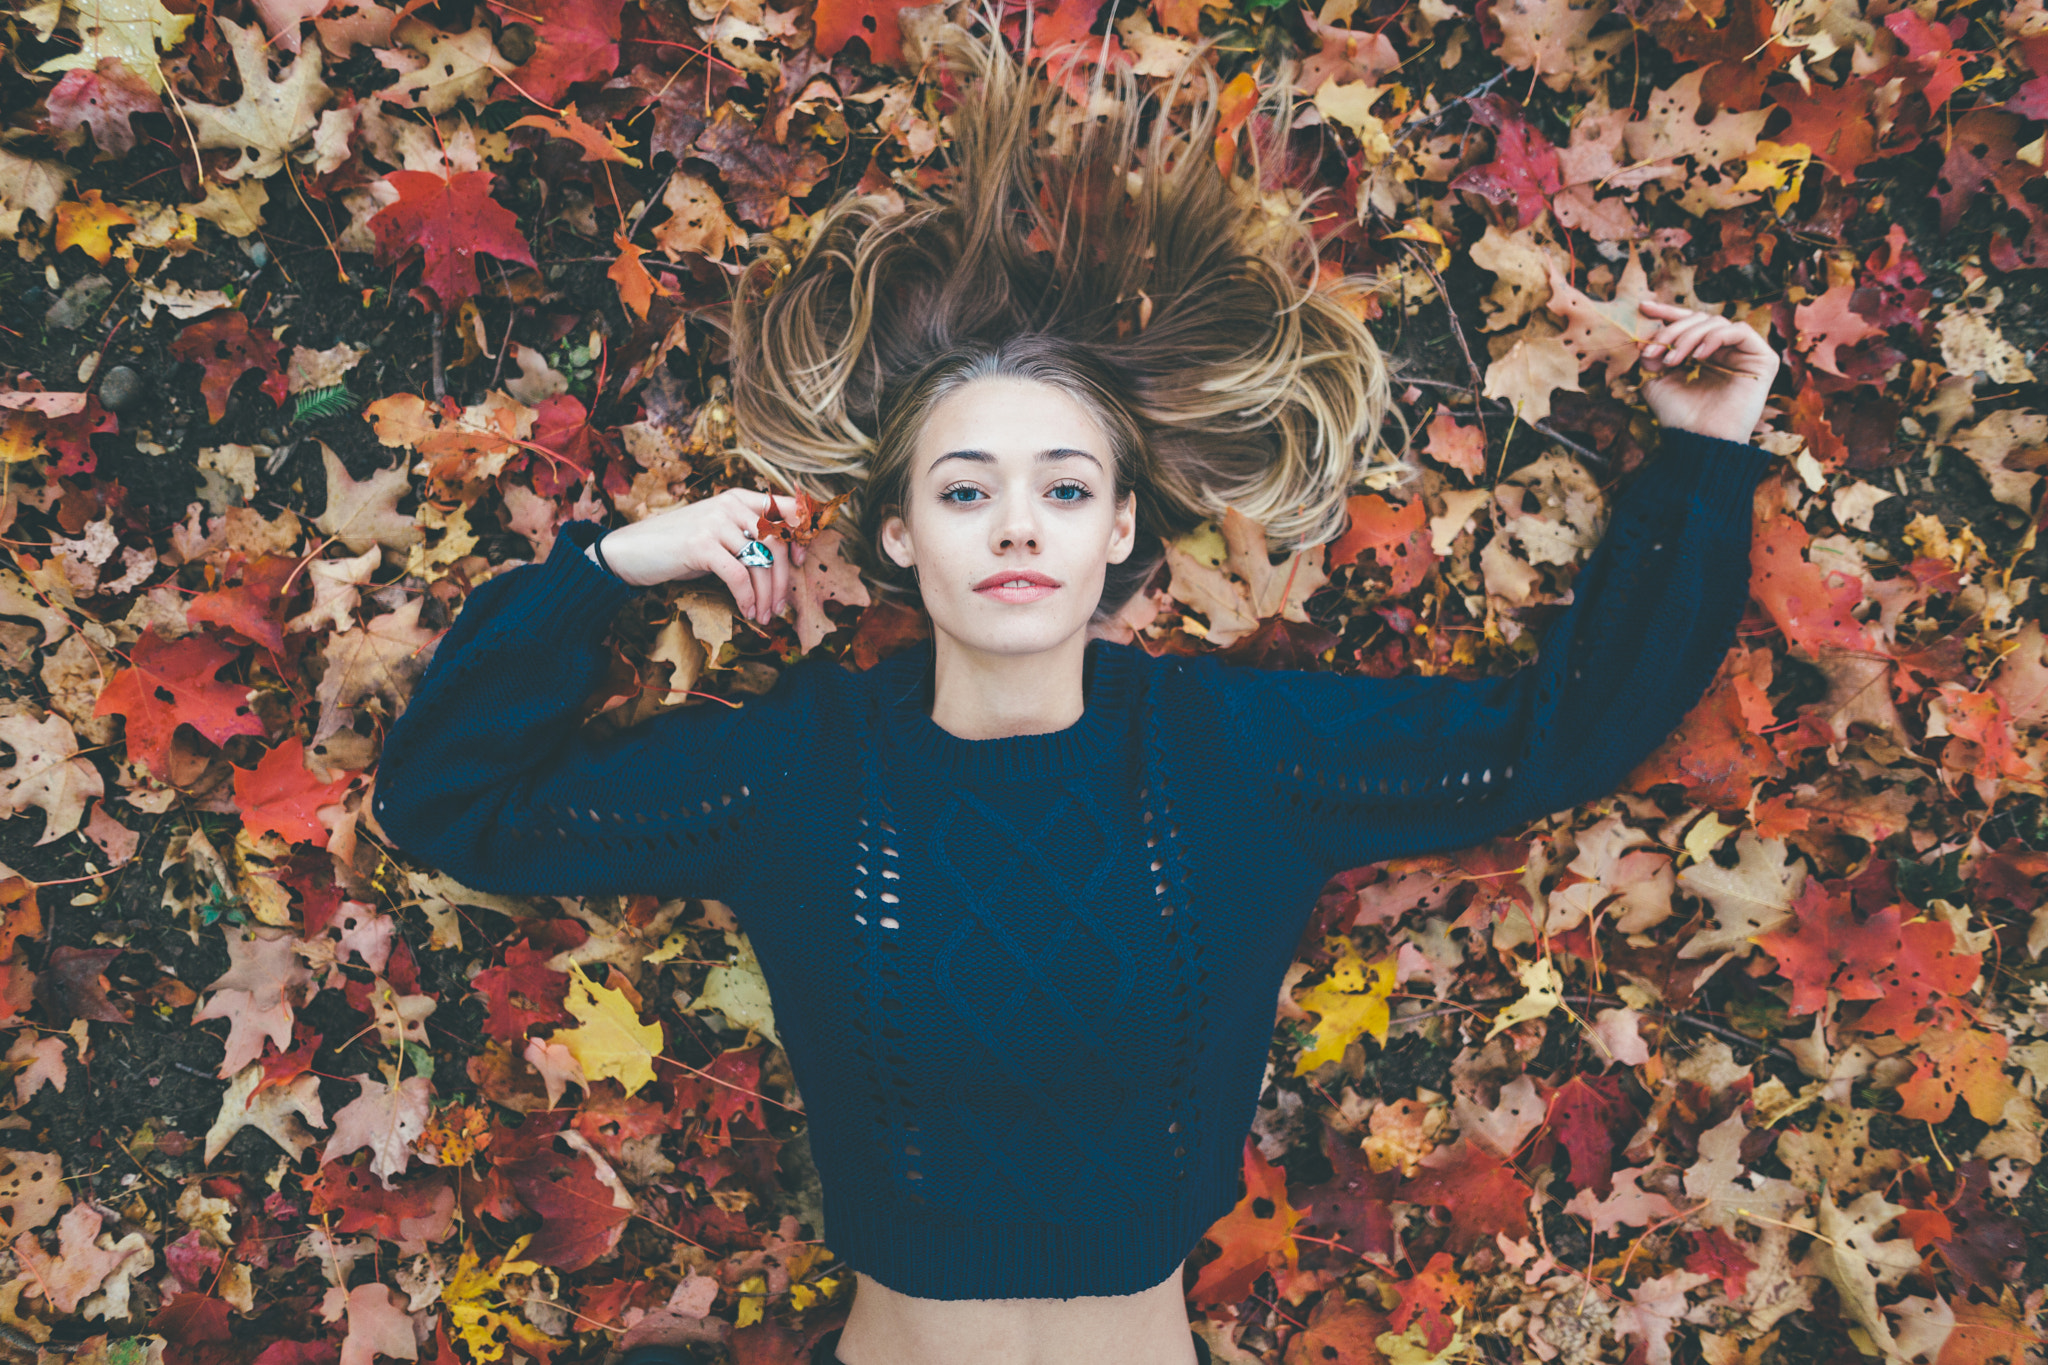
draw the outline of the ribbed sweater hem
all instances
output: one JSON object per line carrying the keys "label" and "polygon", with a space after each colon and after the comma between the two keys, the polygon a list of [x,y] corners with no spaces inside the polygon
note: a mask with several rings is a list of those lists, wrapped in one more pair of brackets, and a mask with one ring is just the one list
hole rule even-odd
{"label": "ribbed sweater hem", "polygon": [[[1233,1183],[1207,1185],[1222,1196],[1153,1213],[1123,1216],[1101,1223],[1018,1222],[995,1219],[962,1224],[909,1222],[898,1214],[835,1197],[831,1183],[824,1186],[824,1241],[834,1254],[891,1290],[913,1297],[940,1300],[967,1300],[1131,1295],[1153,1288],[1191,1255],[1206,1232],[1235,1205],[1238,1195]],[[1242,1140],[1223,1143],[1224,1150],[1237,1150]]]}
{"label": "ribbed sweater hem", "polygon": [[[1738,518],[1746,529],[1756,485],[1777,458],[1771,451],[1748,444],[1679,429],[1664,429],[1659,463],[1673,461],[1695,467],[1694,497],[1699,508],[1711,514]],[[1645,470],[1645,477],[1657,477],[1656,470]]]}

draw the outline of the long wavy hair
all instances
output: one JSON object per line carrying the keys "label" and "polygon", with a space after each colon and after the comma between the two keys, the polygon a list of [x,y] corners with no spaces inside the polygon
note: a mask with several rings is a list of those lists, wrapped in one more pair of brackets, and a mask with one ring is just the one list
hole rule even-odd
{"label": "long wavy hair", "polygon": [[750,262],[735,284],[728,330],[738,452],[777,481],[824,499],[851,491],[841,523],[848,555],[885,598],[921,605],[914,576],[880,549],[879,529],[891,514],[905,514],[917,436],[932,405],[958,385],[988,374],[1032,378],[1061,387],[1095,415],[1113,441],[1117,503],[1139,492],[1137,547],[1109,569],[1095,621],[1111,617],[1154,576],[1167,542],[1232,508],[1261,525],[1276,552],[1327,542],[1344,530],[1346,497],[1376,468],[1412,481],[1407,422],[1398,453],[1378,440],[1391,404],[1389,364],[1353,304],[1387,287],[1373,275],[1323,277],[1307,216],[1320,191],[1287,208],[1280,186],[1295,109],[1291,70],[1269,86],[1244,124],[1247,153],[1226,177],[1214,155],[1221,93],[1204,39],[1154,98],[1142,95],[1131,70],[1094,68],[1080,105],[1053,68],[1083,59],[1091,39],[1019,62],[985,9],[979,38],[951,22],[911,31],[906,50],[960,93],[947,117],[950,174],[931,190],[843,195],[815,215],[800,247],[757,233]]}

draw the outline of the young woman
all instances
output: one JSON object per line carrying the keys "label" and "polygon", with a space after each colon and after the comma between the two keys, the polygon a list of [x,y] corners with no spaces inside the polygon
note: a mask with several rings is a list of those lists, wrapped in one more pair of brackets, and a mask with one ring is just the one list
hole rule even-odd
{"label": "young woman", "polygon": [[[1188,109],[1159,112],[1139,163],[1140,101],[1127,86],[1088,120],[1058,87],[956,30],[934,41],[959,86],[950,185],[908,205],[856,194],[822,213],[804,251],[746,276],[733,304],[734,406],[751,458],[822,497],[853,488],[848,543],[878,587],[922,606],[931,636],[862,673],[813,655],[743,705],[690,705],[599,741],[576,730],[577,711],[605,674],[604,636],[615,609],[648,586],[715,574],[759,623],[784,607],[803,560],[753,536],[761,513],[791,514],[790,499],[736,488],[615,530],[572,520],[549,556],[476,587],[383,749],[373,813],[395,844],[480,890],[533,895],[648,893],[718,898],[743,920],[769,983],[824,1188],[824,1242],[857,1272],[851,1315],[814,1356],[846,1365],[1181,1365],[1208,1355],[1187,1327],[1181,1270],[1205,1230],[1234,1205],[1283,974],[1316,893],[1338,871],[1405,854],[1459,847],[1606,794],[1681,720],[1715,672],[1745,604],[1751,494],[1770,457],[1747,444],[1779,360],[1748,326],[1660,303],[1643,396],[1664,427],[1660,451],[1628,488],[1532,666],[1476,681],[1240,668],[1115,641],[1103,626],[1160,562],[1162,540],[1234,505],[1284,546],[1332,536],[1389,406],[1387,366],[1338,287],[1319,286],[1301,214],[1282,224],[1215,167],[1213,86]],[[1291,126],[1284,105],[1251,128]],[[1698,379],[1669,371],[1712,358]]]}

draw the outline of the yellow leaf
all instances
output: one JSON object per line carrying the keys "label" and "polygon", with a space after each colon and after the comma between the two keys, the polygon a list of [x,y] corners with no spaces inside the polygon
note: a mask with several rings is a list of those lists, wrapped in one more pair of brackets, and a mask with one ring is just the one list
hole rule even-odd
{"label": "yellow leaf", "polygon": [[168,50],[178,45],[196,16],[175,14],[158,0],[77,0],[68,8],[80,45],[79,50],[41,64],[39,72],[59,72],[74,69],[93,70],[102,58],[119,59],[154,91],[163,92],[166,83],[158,60],[158,47]]}
{"label": "yellow leaf", "polygon": [[590,1080],[608,1076],[619,1081],[629,1095],[656,1079],[651,1060],[663,1046],[659,1024],[643,1024],[622,992],[596,984],[578,964],[571,964],[572,980],[566,1008],[579,1022],[579,1027],[555,1033],[553,1040],[568,1048]]}
{"label": "yellow leaf", "polygon": [[472,1245],[464,1245],[457,1267],[441,1289],[441,1301],[448,1309],[457,1333],[468,1345],[472,1360],[481,1365],[501,1359],[506,1350],[505,1328],[511,1317],[508,1304],[501,1299],[503,1277],[512,1274],[530,1275],[540,1269],[539,1262],[518,1259],[531,1237],[520,1237],[499,1260],[484,1269]]}
{"label": "yellow leaf", "polygon": [[743,1328],[750,1327],[762,1321],[764,1305],[768,1292],[766,1276],[761,1273],[756,1273],[741,1280],[738,1290],[739,1301],[735,1320],[736,1326]]}
{"label": "yellow leaf", "polygon": [[112,250],[110,231],[114,226],[135,224],[136,220],[129,212],[117,205],[105,203],[98,189],[84,191],[80,201],[70,201],[60,204],[56,210],[55,241],[58,252],[75,245],[100,264],[108,263]]}
{"label": "yellow leaf", "polygon": [[1394,985],[1395,965],[1392,957],[1366,964],[1350,939],[1334,937],[1327,941],[1341,953],[1327,979],[1297,996],[1299,1005],[1321,1016],[1313,1034],[1316,1044],[1298,1059],[1293,1076],[1307,1075],[1325,1062],[1339,1060],[1349,1043],[1367,1031],[1383,1045],[1389,1026],[1388,998]]}
{"label": "yellow leaf", "polygon": [[1490,1039],[1515,1023],[1547,1016],[1561,1003],[1563,982],[1551,958],[1546,956],[1521,966],[1518,970],[1518,976],[1527,992],[1524,997],[1502,1010],[1485,1038]]}

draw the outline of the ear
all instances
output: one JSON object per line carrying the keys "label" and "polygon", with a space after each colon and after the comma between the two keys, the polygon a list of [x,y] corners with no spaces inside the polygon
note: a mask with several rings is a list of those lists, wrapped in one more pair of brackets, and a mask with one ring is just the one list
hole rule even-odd
{"label": "ear", "polygon": [[915,562],[907,525],[901,515],[893,513],[882,522],[877,536],[883,552],[901,568],[909,568]]}
{"label": "ear", "polygon": [[1108,562],[1120,564],[1126,561],[1134,551],[1137,531],[1138,492],[1134,488],[1119,506],[1113,524],[1113,531]]}

